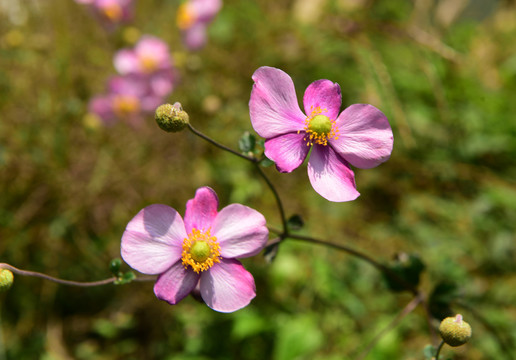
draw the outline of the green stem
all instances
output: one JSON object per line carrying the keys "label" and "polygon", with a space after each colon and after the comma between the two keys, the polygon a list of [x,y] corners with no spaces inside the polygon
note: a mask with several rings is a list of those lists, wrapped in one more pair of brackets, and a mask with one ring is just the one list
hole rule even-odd
{"label": "green stem", "polygon": [[254,157],[247,156],[236,151],[226,146],[221,144],[207,136],[197,130],[190,124],[188,124],[188,126],[189,130],[193,132],[196,135],[209,142],[215,146],[221,149],[229,152],[235,155],[254,163],[256,163],[258,160]]}
{"label": "green stem", "polygon": [[[91,287],[105,285],[113,283],[119,279],[117,277],[113,277],[106,279],[97,281],[85,282],[81,282],[69,280],[60,279],[43,273],[25,270],[19,269],[15,267],[5,263],[0,263],[0,269],[6,269],[18,275],[34,277],[40,278],[64,285],[74,286],[81,287]],[[140,277],[133,280],[136,281],[145,281],[154,280],[156,277]]]}
{"label": "green stem", "polygon": [[444,344],[444,340],[442,340],[438,347],[436,351],[435,358],[435,360],[438,360],[439,359],[439,355],[442,348]]}
{"label": "green stem", "polygon": [[282,237],[286,237],[288,234],[287,222],[283,206],[281,200],[277,191],[272,183],[263,171],[259,164],[260,160],[255,157],[247,156],[236,151],[214,140],[195,129],[191,124],[188,124],[188,128],[196,135],[207,141],[217,147],[253,163],[256,167],[261,177],[263,178],[275,197],[280,214],[281,219],[283,228],[283,232]]}

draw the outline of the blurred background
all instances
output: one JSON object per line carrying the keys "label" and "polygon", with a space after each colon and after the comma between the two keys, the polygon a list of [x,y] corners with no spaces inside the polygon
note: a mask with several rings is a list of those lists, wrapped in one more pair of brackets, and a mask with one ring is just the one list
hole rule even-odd
{"label": "blurred background", "polygon": [[[421,275],[421,289],[462,315],[473,327],[473,338],[467,345],[454,349],[444,346],[442,359],[516,359],[516,166],[516,3],[508,0],[228,0],[208,28],[206,47],[194,52],[185,47],[175,21],[179,2],[171,0],[136,1],[132,21],[107,29],[85,5],[69,0],[0,0],[0,262],[68,279],[90,281],[110,277],[109,262],[120,255],[120,238],[128,221],[142,208],[153,203],[166,203],[184,214],[184,205],[200,186],[209,185],[219,194],[221,206],[238,201],[263,212],[272,228],[281,225],[273,196],[248,163],[209,145],[189,132],[170,134],[158,129],[151,113],[135,125],[120,119],[108,127],[88,112],[89,99],[105,91],[106,81],[116,73],[112,58],[118,49],[132,47],[143,33],[162,38],[170,48],[176,73],[174,89],[166,101],[181,102],[195,128],[236,150],[241,134],[252,129],[247,111],[254,70],[264,65],[281,68],[293,77],[299,99],[310,82],[324,78],[341,84],[344,104],[371,103],[388,115],[396,138],[391,159],[376,169],[355,171],[360,198],[350,203],[329,203],[312,190],[304,166],[289,174],[278,174],[273,166],[265,169],[279,190],[288,215],[299,214],[306,222],[300,233],[352,246],[385,263],[400,253],[414,254],[427,266]],[[374,339],[412,299],[409,293],[393,293],[377,271],[368,264],[330,248],[287,240],[271,264],[261,256],[243,260],[256,279],[257,295],[249,307],[231,314],[220,314],[188,297],[175,307],[155,299],[150,281],[85,289],[62,286],[40,279],[17,276],[11,290],[0,294],[0,359],[87,360],[122,359],[202,360],[207,359],[424,359],[423,349],[433,341],[424,312],[419,307],[367,349]]]}

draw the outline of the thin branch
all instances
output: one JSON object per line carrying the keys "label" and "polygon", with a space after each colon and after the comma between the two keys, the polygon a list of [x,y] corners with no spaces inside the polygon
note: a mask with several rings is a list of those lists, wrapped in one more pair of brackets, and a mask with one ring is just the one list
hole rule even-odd
{"label": "thin branch", "polygon": [[413,298],[397,316],[383,329],[373,338],[367,346],[355,359],[360,360],[367,358],[366,357],[382,337],[386,334],[392,329],[396,327],[402,319],[412,312],[419,304],[423,302],[424,299],[421,293]]}
{"label": "thin branch", "polygon": [[282,223],[283,229],[283,231],[280,235],[281,238],[285,238],[289,236],[288,231],[287,222],[282,202],[277,191],[274,186],[270,180],[266,175],[263,170],[258,163],[254,163],[259,173],[265,181],[272,192],[276,200]]}
{"label": "thin branch", "polygon": [[[69,280],[60,279],[43,273],[25,270],[19,269],[15,267],[5,263],[0,263],[0,269],[6,269],[18,275],[24,276],[37,277],[64,285],[82,287],[91,287],[105,285],[113,283],[120,279],[116,277],[112,277],[107,279],[97,281],[85,282],[81,282]],[[156,277],[140,277],[133,280],[134,281],[147,281],[154,280]]]}
{"label": "thin branch", "polygon": [[439,358],[440,352],[445,342],[443,341],[445,340],[442,340],[438,347],[436,351],[435,358],[435,360],[438,360]]}
{"label": "thin branch", "polygon": [[258,160],[254,157],[247,156],[236,151],[222,144],[221,144],[207,136],[197,130],[190,124],[188,124],[189,131],[190,130],[196,135],[209,142],[219,148],[240,157],[253,163],[256,163]]}

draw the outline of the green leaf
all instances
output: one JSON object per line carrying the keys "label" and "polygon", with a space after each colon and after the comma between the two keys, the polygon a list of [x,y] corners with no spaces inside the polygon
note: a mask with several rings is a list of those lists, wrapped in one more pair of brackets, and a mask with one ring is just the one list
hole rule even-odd
{"label": "green leaf", "polygon": [[[424,263],[421,260],[418,255],[412,254],[401,253],[396,256],[393,264],[387,265],[388,268],[401,279],[414,287],[418,287],[420,280],[420,276],[425,267]],[[392,291],[399,292],[407,290],[397,279],[384,272],[384,278],[388,286]]]}
{"label": "green leaf", "polygon": [[134,273],[130,271],[129,272],[123,273],[115,282],[116,285],[121,285],[129,283],[133,281],[136,277]]}
{"label": "green leaf", "polygon": [[246,153],[253,152],[255,148],[256,144],[256,137],[252,134],[246,130],[240,138],[238,142],[238,145],[241,152]]}
{"label": "green leaf", "polygon": [[118,276],[119,274],[120,268],[122,263],[121,260],[122,259],[116,258],[110,261],[110,270],[113,275]]}
{"label": "green leaf", "polygon": [[434,288],[432,292],[429,297],[429,309],[432,315],[436,318],[440,320],[455,314],[451,307],[452,303],[459,297],[457,285],[453,282],[445,280],[438,283]]}
{"label": "green leaf", "polygon": [[304,225],[304,221],[300,215],[296,214],[293,214],[287,221],[287,225],[290,230],[292,230],[296,231],[301,229]]}

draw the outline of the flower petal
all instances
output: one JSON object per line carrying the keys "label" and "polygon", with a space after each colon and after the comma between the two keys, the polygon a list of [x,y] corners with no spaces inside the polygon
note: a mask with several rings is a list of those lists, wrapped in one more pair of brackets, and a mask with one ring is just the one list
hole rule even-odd
{"label": "flower petal", "polygon": [[364,104],[354,104],[345,109],[338,118],[337,123],[339,130],[339,139],[330,139],[331,146],[345,159],[354,166],[360,168],[372,168],[388,160],[391,154],[393,146],[393,134],[387,118],[383,113],[372,105]]}
{"label": "flower petal", "polygon": [[278,171],[283,172],[291,172],[302,164],[306,157],[310,148],[304,140],[306,134],[304,131],[300,133],[289,133],[272,138],[265,141],[265,154],[267,157],[275,162]]}
{"label": "flower petal", "polygon": [[214,190],[208,187],[202,187],[196,190],[194,198],[188,201],[186,205],[186,209],[184,218],[186,231],[190,233],[194,227],[199,230],[208,230],[211,226],[217,214],[218,202],[218,198]]}
{"label": "flower petal", "polygon": [[254,278],[243,266],[239,261],[232,259],[222,259],[220,263],[217,263],[207,271],[202,273],[200,281],[200,287],[201,295],[206,304],[214,310],[221,312],[232,312],[240,309],[248,305],[252,299],[256,296]]}
{"label": "flower petal", "polygon": [[249,104],[251,121],[254,129],[260,136],[268,139],[279,135],[304,129],[306,116],[301,111],[298,103],[293,82],[289,75],[279,69],[270,67],[261,67],[255,71],[252,77],[254,83]]}
{"label": "flower petal", "polygon": [[310,181],[315,191],[328,200],[336,202],[350,201],[355,199],[360,195],[356,189],[353,172],[349,167],[346,161],[343,159],[329,146],[314,145],[310,157],[308,164],[308,173]]}
{"label": "flower petal", "polygon": [[258,254],[264,247],[268,239],[268,230],[266,226],[266,221],[263,215],[257,211],[241,204],[231,204],[222,209],[218,214],[214,221],[212,234],[216,237],[220,245],[220,255],[224,258],[247,257]]}
{"label": "flower petal", "polygon": [[113,60],[115,68],[119,74],[123,75],[131,73],[136,73],[140,71],[140,67],[138,58],[133,50],[125,49],[121,49],[123,50],[118,51],[115,56]]}
{"label": "flower petal", "polygon": [[200,277],[201,276],[190,269],[185,269],[181,262],[178,261],[164,273],[159,276],[154,286],[154,292],[158,299],[166,301],[172,305],[176,304],[189,294],[196,286]]}
{"label": "flower petal", "polygon": [[128,224],[123,234],[121,242],[121,254],[124,261],[137,271],[147,274],[158,274],[163,272],[168,269],[171,265],[180,259],[182,254],[182,245],[183,239],[187,236],[182,218],[177,211],[167,205],[155,204],[142,209]]}
{"label": "flower petal", "polygon": [[327,116],[332,120],[336,120],[339,113],[342,102],[341,90],[339,85],[329,80],[322,79],[311,83],[305,91],[303,101],[305,111],[310,118],[311,113],[316,110],[317,107],[324,111],[320,114]]}

